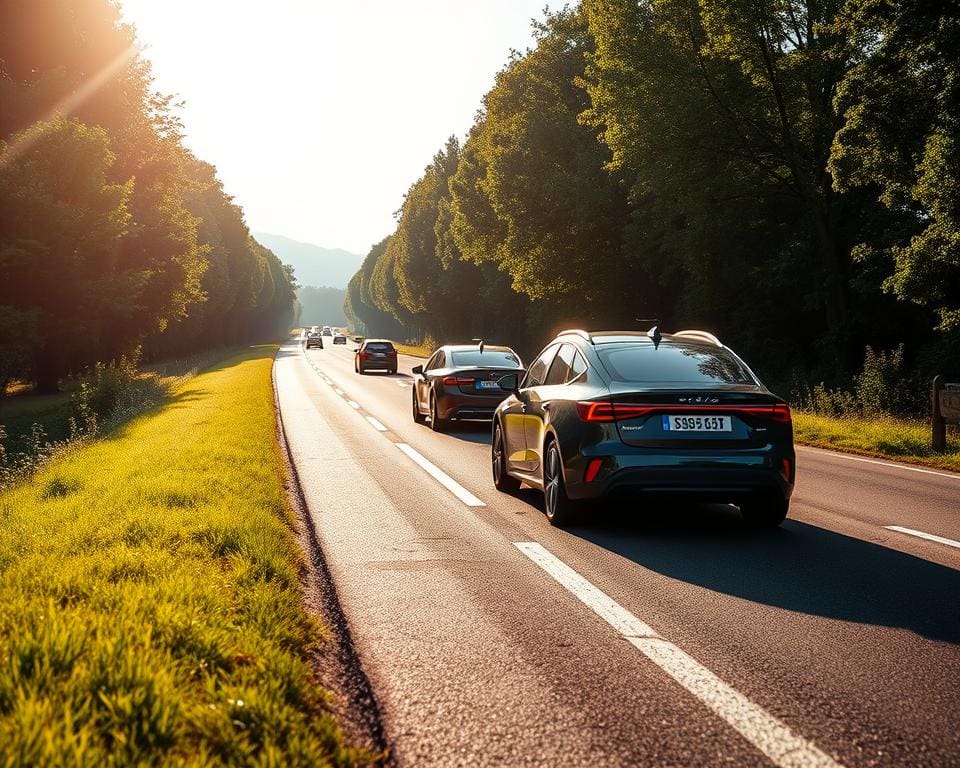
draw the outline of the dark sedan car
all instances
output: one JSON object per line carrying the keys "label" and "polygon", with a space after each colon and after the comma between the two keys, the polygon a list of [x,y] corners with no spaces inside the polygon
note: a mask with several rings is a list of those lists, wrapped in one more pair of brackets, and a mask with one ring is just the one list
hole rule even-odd
{"label": "dark sedan car", "polygon": [[324,347],[322,337],[319,332],[309,332],[306,337],[304,343],[306,349],[309,349],[313,347],[319,347],[321,350]]}
{"label": "dark sedan car", "polygon": [[397,371],[397,353],[391,341],[383,339],[364,339],[355,353],[355,371],[360,374],[364,374],[371,370],[383,370],[394,375]]}
{"label": "dark sedan car", "polygon": [[412,410],[414,422],[424,423],[428,415],[434,431],[444,431],[451,420],[489,420],[506,394],[500,387],[499,380],[506,374],[523,374],[523,366],[520,358],[510,347],[477,345],[447,345],[436,350],[425,365],[413,367]]}
{"label": "dark sedan car", "polygon": [[579,501],[618,495],[678,498],[737,504],[748,524],[775,527],[786,517],[795,477],[795,454],[789,405],[766,389],[741,359],[708,332],[686,330],[667,336],[654,329],[647,333],[567,331],[555,338],[532,364],[522,382],[506,376],[500,386],[515,390],[497,408],[492,431],[492,470],[497,489],[514,492],[522,481],[544,491],[546,516],[556,526],[572,523]]}

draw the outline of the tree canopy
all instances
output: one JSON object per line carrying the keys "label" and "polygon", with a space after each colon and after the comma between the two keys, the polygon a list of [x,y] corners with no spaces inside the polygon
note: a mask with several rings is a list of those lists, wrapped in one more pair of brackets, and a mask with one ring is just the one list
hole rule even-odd
{"label": "tree canopy", "polygon": [[452,139],[409,190],[387,248],[371,253],[347,302],[354,317],[380,311],[402,326],[404,335],[459,341],[475,327],[460,323],[465,311],[484,319],[482,334],[531,353],[561,325],[633,327],[637,318],[659,318],[666,327],[705,326],[760,363],[761,373],[782,384],[797,376],[847,381],[864,359],[864,349],[903,349],[916,368],[960,368],[960,158],[958,147],[960,17],[918,0],[743,1],[739,0],[585,0],[536,22],[534,46],[512,54],[489,91],[462,148]]}
{"label": "tree canopy", "polygon": [[240,210],[223,190],[213,167],[197,159],[183,146],[179,122],[170,98],[154,91],[148,63],[140,56],[134,28],[122,22],[116,4],[107,0],[41,0],[33,3],[0,3],[0,210],[0,315],[6,322],[0,341],[0,385],[13,375],[34,379],[45,392],[56,388],[59,377],[143,346],[149,354],[178,353],[253,339],[288,326],[295,308],[292,277],[275,256],[251,239]]}

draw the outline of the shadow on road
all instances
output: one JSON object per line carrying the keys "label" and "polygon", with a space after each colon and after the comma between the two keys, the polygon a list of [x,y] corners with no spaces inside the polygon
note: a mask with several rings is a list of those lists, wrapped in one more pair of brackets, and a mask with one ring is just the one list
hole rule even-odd
{"label": "shadow on road", "polygon": [[452,438],[466,442],[489,445],[491,444],[491,425],[489,421],[465,421],[451,423],[445,434]]}
{"label": "shadow on road", "polygon": [[926,638],[960,644],[960,572],[898,551],[789,519],[779,529],[757,532],[745,527],[736,508],[728,506],[692,506],[680,508],[635,507],[600,508],[588,511],[590,526],[571,529],[571,533],[665,576],[752,601],[804,613],[860,623],[909,629]]}

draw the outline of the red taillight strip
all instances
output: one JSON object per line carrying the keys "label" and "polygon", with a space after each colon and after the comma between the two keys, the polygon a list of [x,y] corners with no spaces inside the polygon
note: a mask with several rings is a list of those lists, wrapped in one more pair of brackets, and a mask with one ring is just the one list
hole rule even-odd
{"label": "red taillight strip", "polygon": [[789,406],[785,403],[766,405],[732,405],[718,404],[696,405],[678,405],[664,404],[642,405],[623,403],[612,403],[605,401],[582,401],[577,403],[577,412],[581,420],[591,422],[609,422],[639,418],[654,413],[699,412],[715,413],[720,412],[726,414],[756,416],[764,417],[773,422],[786,424],[792,422]]}
{"label": "red taillight strip", "polygon": [[444,385],[451,386],[475,386],[475,378],[448,376],[442,379]]}

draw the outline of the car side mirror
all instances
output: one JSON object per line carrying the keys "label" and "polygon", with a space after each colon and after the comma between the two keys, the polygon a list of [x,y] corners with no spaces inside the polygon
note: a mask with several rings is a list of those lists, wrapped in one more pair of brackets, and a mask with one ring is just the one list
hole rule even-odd
{"label": "car side mirror", "polygon": [[416,365],[418,366],[414,366],[411,370],[413,374],[417,374],[422,375],[424,370],[422,365]]}
{"label": "car side mirror", "polygon": [[514,373],[503,376],[498,380],[498,384],[501,390],[511,393],[517,392],[519,388],[519,376]]}

